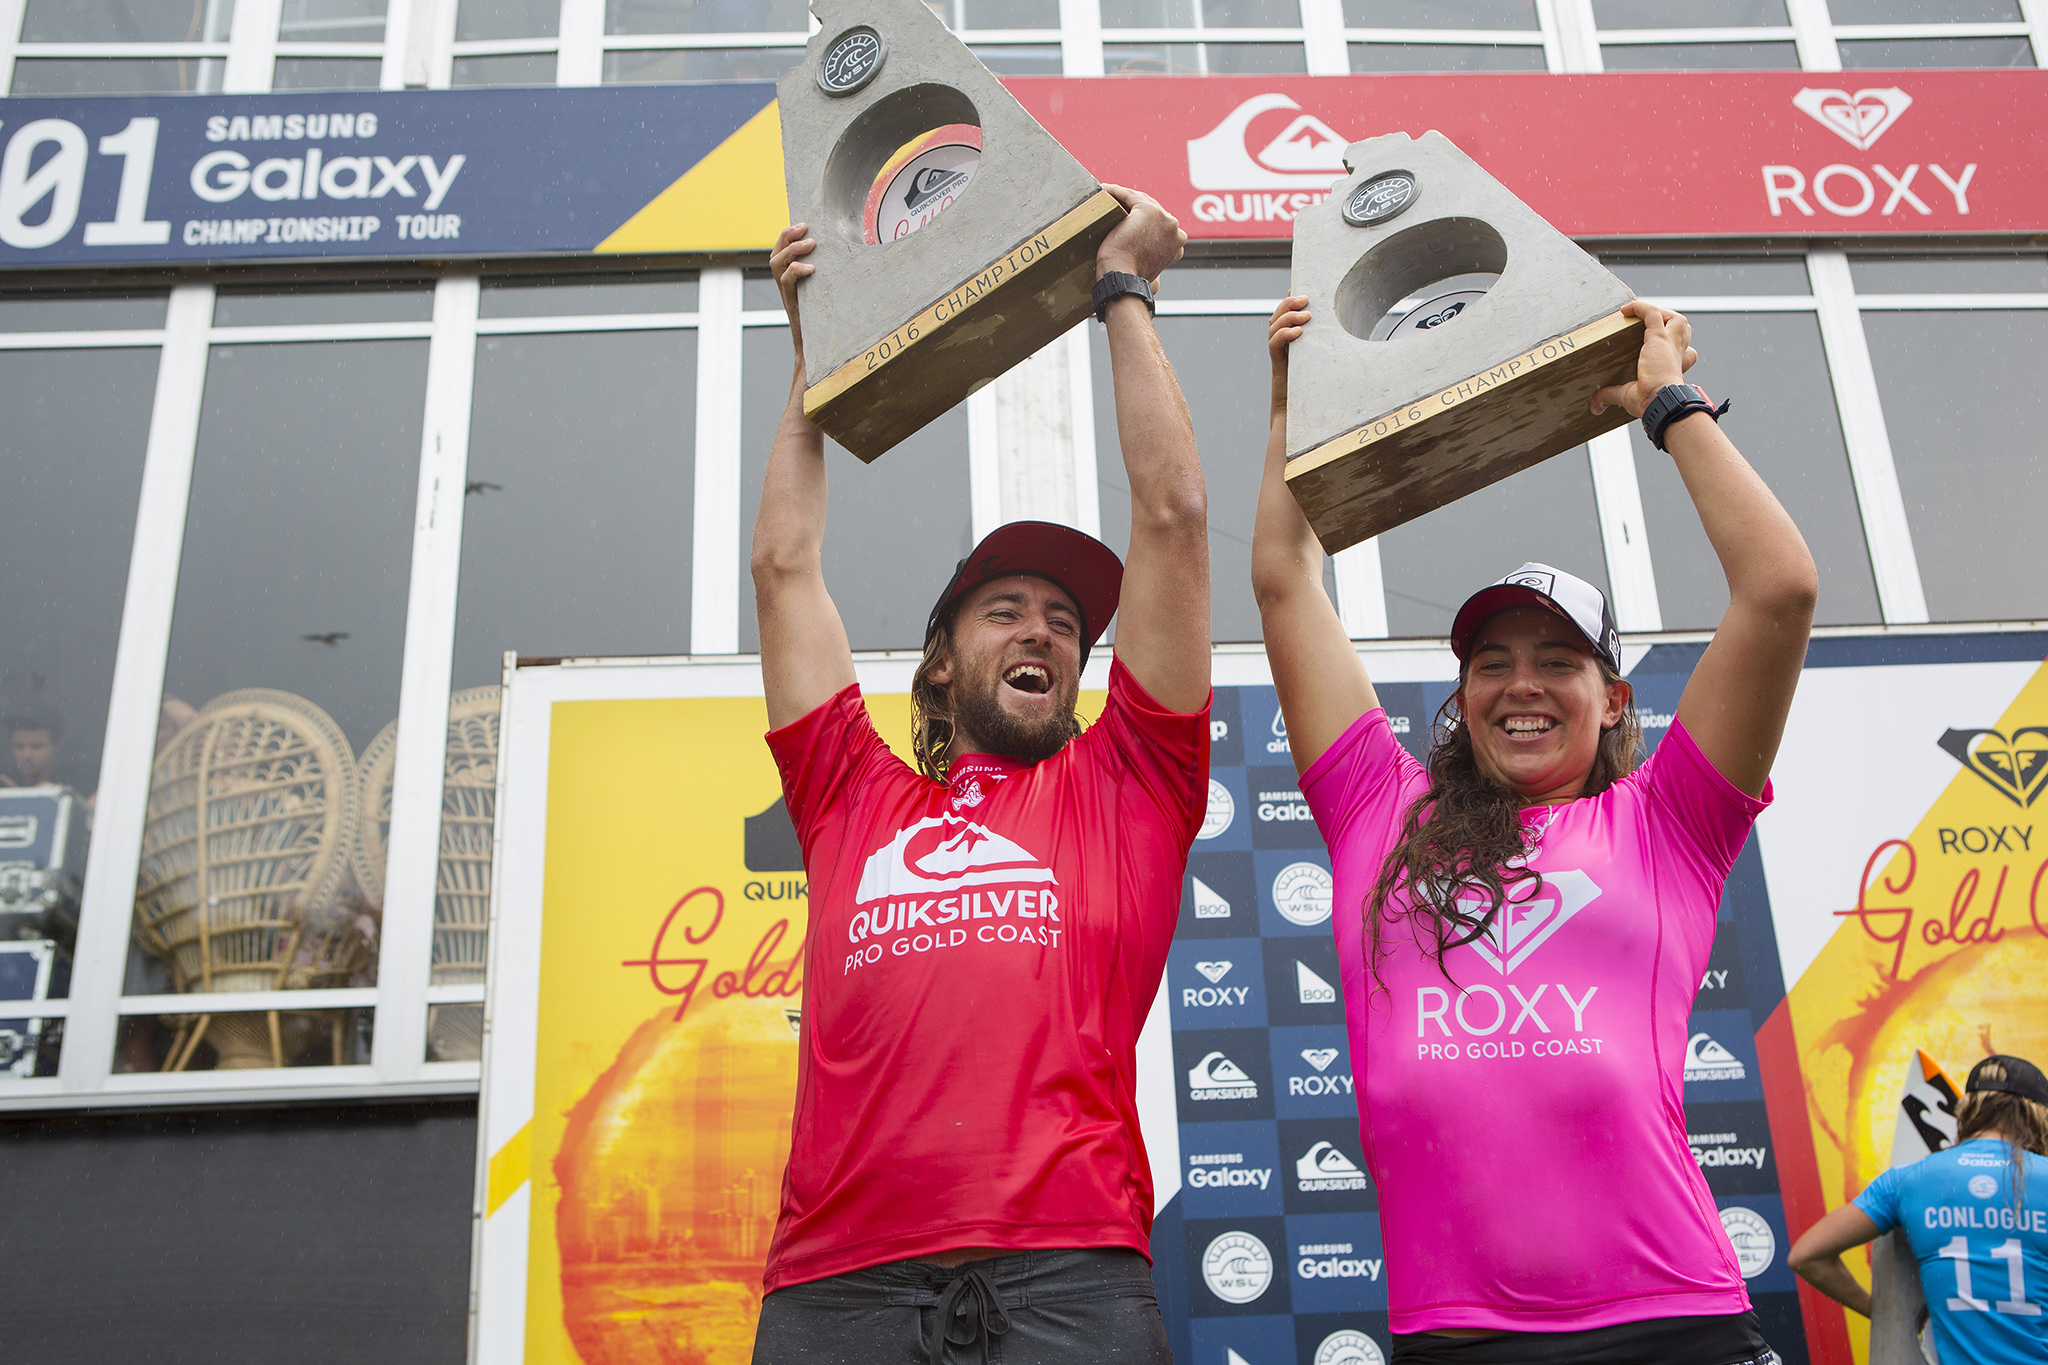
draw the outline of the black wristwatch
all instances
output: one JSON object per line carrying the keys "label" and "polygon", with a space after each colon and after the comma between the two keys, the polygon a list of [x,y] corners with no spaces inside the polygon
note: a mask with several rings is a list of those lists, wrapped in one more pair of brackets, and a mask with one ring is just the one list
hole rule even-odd
{"label": "black wristwatch", "polygon": [[1704,412],[1716,421],[1729,410],[1730,403],[1724,400],[1717,408],[1703,389],[1691,384],[1663,385],[1645,409],[1642,425],[1648,437],[1659,451],[1666,450],[1664,435],[1671,423],[1695,412]]}
{"label": "black wristwatch", "polygon": [[1115,299],[1127,294],[1141,298],[1148,309],[1148,315],[1156,315],[1156,305],[1151,287],[1145,279],[1127,272],[1108,271],[1095,283],[1091,301],[1097,322],[1104,322],[1107,305]]}

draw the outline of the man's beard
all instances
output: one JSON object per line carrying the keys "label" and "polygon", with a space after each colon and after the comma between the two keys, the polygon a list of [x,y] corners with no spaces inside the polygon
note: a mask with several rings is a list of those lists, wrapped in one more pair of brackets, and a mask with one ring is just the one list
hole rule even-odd
{"label": "man's beard", "polygon": [[997,690],[1005,685],[997,678],[985,686],[966,688],[955,682],[955,736],[970,735],[978,751],[1000,754],[1036,763],[1053,756],[1079,731],[1072,697],[1054,714],[1036,722],[1016,716],[1001,707]]}

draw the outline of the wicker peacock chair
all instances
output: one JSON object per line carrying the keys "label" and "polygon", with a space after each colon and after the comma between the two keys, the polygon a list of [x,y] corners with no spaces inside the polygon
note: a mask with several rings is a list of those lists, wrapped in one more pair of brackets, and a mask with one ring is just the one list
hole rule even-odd
{"label": "wicker peacock chair", "polygon": [[[452,694],[446,738],[431,976],[431,984],[471,984],[485,981],[501,688],[488,686],[458,691]],[[350,857],[356,878],[374,903],[382,903],[390,827],[397,723],[394,719],[366,746],[360,764],[360,815]],[[431,1060],[472,1060],[481,1055],[481,1011],[471,1004],[429,1008],[428,1055]]]}
{"label": "wicker peacock chair", "polygon": [[[153,768],[137,881],[135,934],[142,947],[167,962],[178,992],[217,993],[318,988],[345,984],[374,962],[374,927],[340,896],[358,815],[355,766],[346,738],[325,711],[300,696],[270,689],[247,689],[216,696],[158,756]],[[179,1031],[164,1068],[182,1070],[203,1040],[213,1043],[221,1070],[284,1065],[323,1019],[332,1026],[338,1053],[342,1015],[268,1012],[199,1014],[175,1021]]]}

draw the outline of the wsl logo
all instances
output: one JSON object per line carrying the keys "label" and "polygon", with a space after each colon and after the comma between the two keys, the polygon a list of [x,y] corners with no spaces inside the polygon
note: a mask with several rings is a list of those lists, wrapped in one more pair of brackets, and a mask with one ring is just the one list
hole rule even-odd
{"label": "wsl logo", "polygon": [[1258,1087],[1252,1077],[1220,1051],[1210,1051],[1188,1071],[1191,1101],[1219,1100],[1254,1100],[1258,1098]]}
{"label": "wsl logo", "polygon": [[1737,1081],[1745,1079],[1746,1071],[1740,1060],[1724,1046],[1714,1040],[1705,1031],[1692,1035],[1688,1042],[1684,1071],[1684,1082],[1689,1083],[1700,1081]]}
{"label": "wsl logo", "polygon": [[1217,1298],[1232,1304],[1245,1304],[1258,1299],[1272,1285],[1274,1262],[1271,1252],[1259,1238],[1247,1232],[1227,1230],[1211,1241],[1202,1258],[1203,1282]]}
{"label": "wsl logo", "polygon": [[1297,1190],[1304,1193],[1353,1192],[1366,1190],[1369,1184],[1365,1172],[1344,1153],[1327,1141],[1319,1140],[1295,1162]]}
{"label": "wsl logo", "polygon": [[1386,1357],[1376,1342],[1364,1332],[1347,1328],[1332,1333],[1321,1342],[1313,1358],[1313,1365],[1386,1365]]}
{"label": "wsl logo", "polygon": [[1228,788],[1213,778],[1208,781],[1207,804],[1202,824],[1196,835],[1198,840],[1214,839],[1227,831],[1233,822],[1235,813],[1234,800]]}

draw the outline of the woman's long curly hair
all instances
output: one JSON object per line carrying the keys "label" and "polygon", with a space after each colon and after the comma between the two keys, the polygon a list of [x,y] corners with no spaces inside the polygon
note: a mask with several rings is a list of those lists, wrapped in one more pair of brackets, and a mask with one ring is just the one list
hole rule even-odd
{"label": "woman's long curly hair", "polygon": [[[1484,775],[1460,707],[1465,669],[1461,667],[1459,688],[1437,712],[1427,761],[1428,787],[1406,810],[1399,838],[1382,865],[1378,880],[1363,909],[1375,970],[1387,951],[1386,933],[1390,920],[1407,917],[1411,934],[1443,972],[1445,952],[1484,937],[1507,900],[1525,901],[1541,888],[1542,875],[1520,861],[1531,852],[1520,816],[1528,800]],[[1640,763],[1641,731],[1631,689],[1618,722],[1602,732],[1583,796],[1598,795]],[[1623,680],[1604,660],[1596,660],[1608,684]],[[1406,893],[1407,909],[1392,908],[1396,892]]]}

